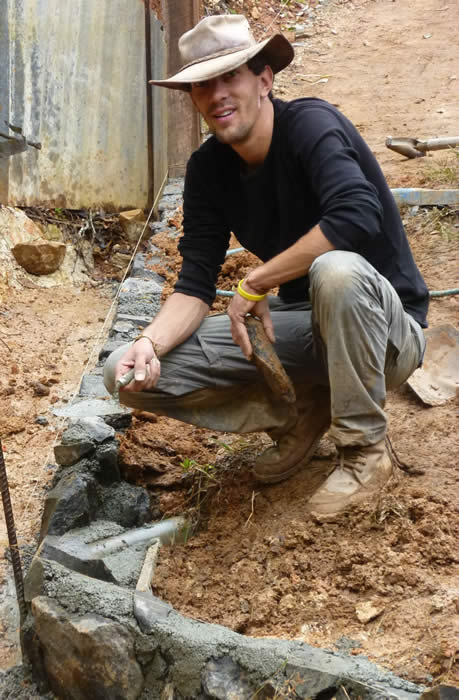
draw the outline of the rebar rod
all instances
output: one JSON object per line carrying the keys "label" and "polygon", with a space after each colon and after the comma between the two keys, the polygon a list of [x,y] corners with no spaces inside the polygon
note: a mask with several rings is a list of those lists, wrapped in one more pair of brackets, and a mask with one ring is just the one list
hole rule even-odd
{"label": "rebar rod", "polygon": [[26,619],[27,611],[24,594],[24,586],[22,568],[16,533],[13,511],[10,496],[8,481],[1,440],[0,441],[0,487],[6,524],[14,577],[17,598],[20,615],[20,620],[21,626]]}

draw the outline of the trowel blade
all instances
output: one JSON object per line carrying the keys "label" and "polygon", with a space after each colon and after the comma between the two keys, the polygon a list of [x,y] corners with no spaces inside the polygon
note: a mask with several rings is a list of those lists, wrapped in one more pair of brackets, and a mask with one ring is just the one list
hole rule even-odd
{"label": "trowel blade", "polygon": [[416,370],[407,381],[408,385],[425,404],[432,406],[441,405],[454,398],[459,386],[459,331],[450,324],[446,324],[435,328],[431,328],[425,332],[427,342],[425,355],[422,367]]}

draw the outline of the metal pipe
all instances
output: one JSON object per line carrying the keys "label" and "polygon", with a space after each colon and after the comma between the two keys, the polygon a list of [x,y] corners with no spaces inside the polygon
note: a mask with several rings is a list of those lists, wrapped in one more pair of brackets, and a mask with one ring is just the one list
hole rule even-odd
{"label": "metal pipe", "polygon": [[127,547],[152,541],[156,539],[161,541],[162,544],[169,544],[173,542],[182,542],[187,540],[189,532],[189,526],[184,517],[179,516],[161,521],[151,526],[144,526],[130,530],[119,535],[113,536],[88,544],[86,550],[91,558],[103,556]]}
{"label": "metal pipe", "polygon": [[459,294],[459,288],[452,288],[450,289],[434,291],[430,291],[429,294],[432,297],[436,297],[451,296]]}
{"label": "metal pipe", "polygon": [[27,613],[26,604],[24,594],[24,586],[22,568],[15,527],[13,511],[10,496],[8,481],[1,440],[0,441],[0,488],[2,497],[4,514],[6,523],[14,577],[16,592],[20,615],[20,621],[21,627],[25,620]]}
{"label": "metal pipe", "polygon": [[429,139],[420,139],[404,137],[398,138],[387,137],[386,142],[386,147],[409,158],[415,158],[425,156],[427,151],[444,149],[449,148],[454,148],[459,145],[459,137],[453,137]]}
{"label": "metal pipe", "polygon": [[237,248],[231,249],[226,252],[226,256],[228,256],[242,252],[246,251],[247,250],[243,247],[239,247]]}

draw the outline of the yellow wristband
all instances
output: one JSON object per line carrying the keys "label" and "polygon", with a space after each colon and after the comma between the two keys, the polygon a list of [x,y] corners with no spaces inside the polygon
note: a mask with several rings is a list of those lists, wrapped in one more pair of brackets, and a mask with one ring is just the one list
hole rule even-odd
{"label": "yellow wristband", "polygon": [[159,351],[157,346],[153,340],[148,336],[144,334],[140,334],[134,339],[134,343],[143,338],[149,340],[153,348],[153,350],[157,358],[159,359]]}
{"label": "yellow wristband", "polygon": [[243,289],[242,284],[245,280],[246,279],[243,279],[239,281],[237,288],[237,292],[244,298],[249,301],[252,301],[257,302],[262,300],[267,297],[267,293],[259,295],[249,293],[245,290]]}

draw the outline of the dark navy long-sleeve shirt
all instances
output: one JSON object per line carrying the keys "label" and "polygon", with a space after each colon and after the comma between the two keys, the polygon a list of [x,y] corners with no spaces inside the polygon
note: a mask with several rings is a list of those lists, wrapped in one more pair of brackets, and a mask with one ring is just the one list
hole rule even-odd
{"label": "dark navy long-sleeve shirt", "polygon": [[[274,125],[271,145],[265,161],[254,173],[246,174],[243,161],[233,149],[211,137],[191,157],[187,167],[184,196],[184,234],[178,246],[184,261],[175,290],[201,299],[211,305],[215,297],[215,283],[227,249],[230,233],[234,232],[241,244],[265,262],[286,249],[317,224],[336,249],[357,252],[368,260],[395,288],[406,311],[425,328],[429,294],[412,255],[397,206],[375,157],[353,124],[333,106],[318,98],[305,98],[287,102],[274,99]],[[308,299],[309,282],[307,275],[281,285],[279,295],[286,303]]]}

